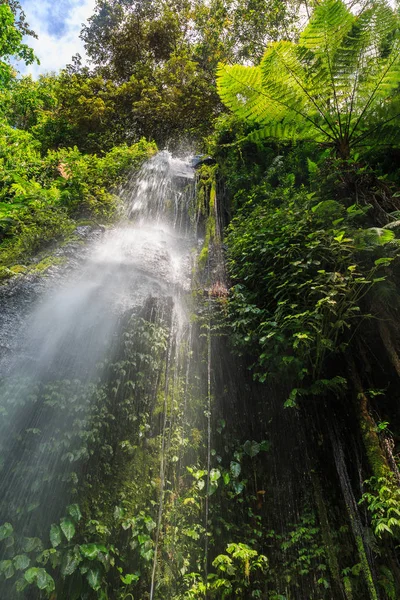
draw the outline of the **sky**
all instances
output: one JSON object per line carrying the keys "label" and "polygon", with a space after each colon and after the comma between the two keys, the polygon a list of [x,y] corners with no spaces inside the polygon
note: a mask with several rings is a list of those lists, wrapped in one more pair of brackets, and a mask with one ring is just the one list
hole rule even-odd
{"label": "sky", "polygon": [[35,64],[27,67],[21,63],[17,67],[20,72],[24,74],[30,73],[35,77],[42,73],[59,70],[71,61],[72,56],[78,53],[84,58],[85,54],[83,42],[78,38],[82,25],[94,12],[95,0],[19,0],[25,13],[28,24],[38,34],[38,39],[28,37],[24,40],[35,52],[40,61],[40,65]]}

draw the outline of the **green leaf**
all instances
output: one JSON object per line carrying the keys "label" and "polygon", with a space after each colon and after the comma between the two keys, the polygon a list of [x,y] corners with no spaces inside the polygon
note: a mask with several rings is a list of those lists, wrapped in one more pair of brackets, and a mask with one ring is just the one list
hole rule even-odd
{"label": "green leaf", "polygon": [[92,589],[96,591],[100,589],[101,585],[101,577],[102,575],[100,569],[89,569],[86,576],[89,584]]}
{"label": "green leaf", "polygon": [[311,175],[315,175],[319,170],[318,165],[314,162],[307,158],[307,162],[309,174]]}
{"label": "green leaf", "polygon": [[125,509],[121,507],[117,506],[115,506],[114,511],[114,518],[118,520],[123,518],[125,513]]}
{"label": "green leaf", "polygon": [[244,452],[249,456],[253,458],[254,457],[259,453],[260,449],[260,447],[258,443],[253,440],[254,441],[251,441],[247,440],[243,446]]}
{"label": "green leaf", "polygon": [[374,262],[375,266],[386,265],[390,264],[393,260],[393,258],[387,257],[381,257],[383,258],[376,259]]}
{"label": "green leaf", "polygon": [[271,446],[269,441],[268,440],[264,440],[259,443],[259,450],[262,451],[269,451]]}
{"label": "green leaf", "polygon": [[149,532],[153,531],[156,527],[156,523],[151,517],[147,517],[145,520],[145,524],[146,528]]}
{"label": "green leaf", "polygon": [[28,553],[33,551],[34,550],[39,550],[43,548],[42,543],[40,539],[38,538],[24,538],[23,545],[23,550]]}
{"label": "green leaf", "polygon": [[210,496],[216,492],[218,488],[218,483],[216,482],[217,483],[210,482],[208,491],[208,495]]}
{"label": "green leaf", "polygon": [[67,507],[67,511],[70,516],[77,522],[81,521],[82,515],[78,504],[72,504]]}
{"label": "green leaf", "polygon": [[142,550],[140,552],[141,556],[148,562],[149,562],[153,559],[154,553],[152,549],[150,549],[146,551]]}
{"label": "green leaf", "polygon": [[[391,32],[398,31],[395,13],[386,2],[370,2],[367,7],[359,5],[358,9],[342,0],[323,0],[315,5],[313,12],[297,43],[284,40],[269,43],[260,64],[253,66],[219,64],[217,71],[217,91],[223,103],[240,119],[261,126],[261,130],[251,134],[254,141],[270,136],[280,139],[310,139],[334,148],[340,157],[347,160],[355,146],[365,146],[368,139],[370,143],[387,143],[397,135],[399,118],[396,93],[400,79],[398,40],[388,43]],[[348,125],[351,134],[347,140],[341,124]],[[387,47],[387,54],[380,51],[383,46]],[[351,102],[343,101],[344,98],[352,98]]]}
{"label": "green leaf", "polygon": [[139,575],[135,574],[127,574],[124,576],[120,576],[121,581],[126,585],[130,585],[133,582],[135,582],[139,580]]}
{"label": "green leaf", "polygon": [[14,557],[13,561],[14,565],[17,570],[24,570],[28,568],[30,564],[30,559],[27,555],[23,554],[22,555],[18,555]]}
{"label": "green leaf", "polygon": [[25,580],[30,584],[34,583],[37,577],[37,574],[39,570],[37,567],[32,567],[25,572],[24,575]]}
{"label": "green leaf", "polygon": [[68,541],[70,541],[73,537],[75,533],[75,526],[73,522],[70,520],[65,518],[61,520],[60,525],[61,529]]}
{"label": "green leaf", "polygon": [[2,573],[11,566],[12,566],[12,561],[10,560],[4,560],[0,561],[0,573]]}
{"label": "green leaf", "polygon": [[61,534],[61,530],[59,526],[55,524],[52,524],[50,530],[50,540],[53,547],[57,547],[61,542],[62,541]]}
{"label": "green leaf", "polygon": [[185,535],[195,540],[199,539],[200,538],[200,534],[194,529],[183,529],[182,531],[183,535]]}
{"label": "green leaf", "polygon": [[220,479],[221,475],[219,469],[211,469],[210,474],[210,481],[213,483],[215,483]]}
{"label": "green leaf", "polygon": [[72,575],[75,572],[81,561],[80,555],[74,550],[70,550],[64,555],[63,560],[61,566],[61,572],[64,577]]}
{"label": "green leaf", "polygon": [[4,525],[0,526],[0,541],[1,541],[9,537],[13,532],[13,528],[11,524],[9,523],[5,523]]}
{"label": "green leaf", "polygon": [[2,573],[6,579],[13,577],[14,573],[14,568],[11,560],[2,560],[4,561],[0,561],[0,573]]}
{"label": "green leaf", "polygon": [[37,576],[37,585],[39,589],[48,591],[49,592],[53,591],[55,588],[55,584],[53,579],[45,570],[45,569],[40,568],[42,569],[38,569]]}
{"label": "green leaf", "polygon": [[243,482],[239,482],[235,481],[234,483],[233,481],[233,486],[236,494],[240,494],[243,491],[244,487],[245,487]]}
{"label": "green leaf", "polygon": [[96,559],[99,551],[99,550],[97,545],[92,543],[93,544],[84,544],[79,547],[81,552],[82,556],[89,559],[90,560]]}
{"label": "green leaf", "polygon": [[235,478],[239,477],[239,476],[241,472],[241,467],[240,463],[233,461],[230,464],[230,471],[233,477]]}
{"label": "green leaf", "polygon": [[25,590],[28,586],[29,585],[27,581],[23,578],[21,578],[16,581],[15,586],[17,592],[21,592]]}

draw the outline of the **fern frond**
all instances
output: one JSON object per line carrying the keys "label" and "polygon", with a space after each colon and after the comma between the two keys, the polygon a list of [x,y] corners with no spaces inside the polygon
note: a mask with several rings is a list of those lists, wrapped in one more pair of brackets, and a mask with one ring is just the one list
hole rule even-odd
{"label": "fern frond", "polygon": [[282,123],[276,123],[251,132],[246,138],[248,140],[257,143],[264,141],[268,139],[275,139],[292,140],[294,141],[299,138],[297,129],[290,125]]}
{"label": "fern frond", "polygon": [[307,124],[307,122],[301,123],[296,123],[284,121],[280,123],[275,123],[261,128],[250,133],[245,139],[257,143],[270,139],[278,139],[295,142],[301,140],[316,140],[318,133],[312,125]]}
{"label": "fern frond", "polygon": [[283,41],[270,43],[258,67],[231,66],[219,65],[217,77],[218,92],[223,102],[240,118],[249,120],[261,126],[260,130],[251,134],[256,142],[265,137],[278,137],[282,139],[312,139],[333,145],[341,157],[347,158],[351,148],[375,136],[376,142],[385,134],[391,140],[394,125],[400,121],[400,114],[395,100],[400,86],[400,55],[399,18],[385,0],[370,0],[357,15],[352,13],[343,0],[324,0],[315,9],[309,22],[301,35],[299,44]]}
{"label": "fern frond", "polygon": [[[326,110],[326,90],[330,90],[324,69],[315,70],[316,75],[311,80],[309,74],[309,64],[312,56],[307,49],[289,42],[284,41],[272,43],[267,49],[260,66],[263,76],[263,83],[269,94],[281,103],[285,103],[292,112],[302,115],[307,115],[307,119],[312,122],[317,130],[322,130],[327,137],[335,136],[335,125]],[[316,93],[316,87],[321,93]],[[321,95],[324,89],[325,94]]]}
{"label": "fern frond", "polygon": [[326,57],[327,54],[331,56],[341,44],[344,38],[350,30],[353,24],[354,16],[342,0],[326,0],[316,7],[308,24],[300,36],[299,44],[317,54]]}
{"label": "fern frond", "polygon": [[287,108],[275,102],[267,94],[262,84],[261,71],[259,67],[248,67],[240,65],[228,66],[221,63],[218,67],[217,72],[217,89],[221,99],[226,106],[240,118],[246,119],[261,124],[269,122],[273,119],[280,120],[284,115]]}

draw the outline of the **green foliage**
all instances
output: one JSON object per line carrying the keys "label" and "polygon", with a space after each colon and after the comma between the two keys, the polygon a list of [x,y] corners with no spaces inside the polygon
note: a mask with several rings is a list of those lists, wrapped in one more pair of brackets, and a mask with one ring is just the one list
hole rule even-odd
{"label": "green foliage", "polygon": [[126,146],[116,147],[104,156],[84,155],[76,148],[48,152],[44,158],[38,153],[39,145],[30,133],[2,125],[0,134],[0,265],[8,267],[30,258],[33,253],[57,240],[67,236],[75,228],[74,220],[83,216],[96,219],[109,220],[115,215],[118,207],[118,198],[110,191],[117,186],[130,169],[137,169],[143,161],[155,152],[155,145],[142,140],[131,147]]}
{"label": "green foliage", "polygon": [[[0,113],[5,121],[13,127],[21,130],[30,131],[43,142],[43,137],[40,133],[46,122],[50,119],[56,120],[55,112],[57,105],[57,96],[56,92],[57,78],[53,76],[48,76],[40,75],[37,81],[33,80],[31,76],[25,76],[19,79],[12,79],[8,87],[1,91],[1,104]],[[65,140],[65,146],[69,140]]]}
{"label": "green foliage", "polygon": [[197,2],[194,11],[195,24],[199,32],[199,42],[196,50],[196,54],[202,62],[208,61],[210,68],[214,68],[218,60],[258,63],[262,56],[265,46],[268,41],[294,36],[296,28],[296,10],[299,5],[295,2],[278,2],[274,0],[262,1],[254,0],[250,2],[238,1],[214,0],[209,3]]}
{"label": "green foliage", "polygon": [[316,584],[327,590],[330,586],[327,576],[326,552],[319,539],[319,529],[316,523],[315,515],[311,513],[306,513],[301,516],[300,521],[292,528],[281,542],[280,548],[283,553],[283,568],[287,571],[286,580],[296,586],[301,579],[315,570],[319,577]]}
{"label": "green foliage", "polygon": [[[50,434],[45,451],[51,454],[58,467],[50,474],[46,468],[36,470],[37,460],[20,463],[16,469],[16,476],[29,478],[35,472],[35,482],[28,497],[11,506],[5,498],[1,507],[12,517],[16,529],[8,522],[0,527],[1,551],[4,562],[0,564],[1,589],[15,596],[17,592],[35,595],[34,589],[47,591],[45,597],[51,597],[54,588],[60,598],[77,599],[86,594],[91,598],[103,598],[108,594],[121,599],[137,586],[139,595],[144,592],[154,553],[155,519],[151,516],[154,511],[154,485],[137,477],[136,469],[155,470],[158,453],[158,438],[156,434],[152,448],[148,421],[158,399],[157,383],[163,372],[163,361],[166,349],[167,330],[164,324],[150,322],[138,316],[133,316],[123,327],[121,341],[116,350],[115,362],[103,364],[99,383],[72,381],[56,381],[33,388],[26,381],[26,390],[19,381],[1,385],[7,407],[15,401],[15,390],[18,389],[18,401],[27,411],[40,404],[43,420],[42,431],[31,429],[24,432],[20,444],[34,457],[42,456],[43,446],[36,444],[35,437]],[[64,508],[64,497],[51,504],[51,512],[61,515],[57,521],[49,521],[45,489],[50,490],[55,483],[64,487],[75,500]],[[20,518],[36,510],[35,528],[40,524],[43,539],[27,538],[28,530],[20,531]],[[0,413],[1,431],[10,427],[10,415],[6,409]],[[51,416],[55,411],[61,420],[55,432]],[[0,453],[3,459],[8,449],[0,447]]]}
{"label": "green foliage", "polygon": [[223,102],[240,118],[249,120],[263,127],[251,134],[251,140],[258,141],[266,138],[314,140],[334,148],[338,156],[346,160],[354,147],[376,143],[390,143],[395,140],[399,111],[396,92],[400,79],[400,44],[396,14],[386,2],[367,2],[356,15],[342,0],[324,0],[315,9],[297,44],[289,41],[273,42],[268,47],[258,67],[220,65],[218,71],[218,91]]}
{"label": "green foliage", "polygon": [[210,573],[206,583],[201,580],[198,574],[192,573],[186,576],[188,581],[194,580],[193,586],[185,593],[184,598],[195,599],[206,594],[211,598],[230,598],[237,597],[242,598],[248,595],[253,598],[262,597],[263,589],[263,579],[268,567],[268,561],[266,557],[244,543],[229,543],[226,548],[226,554],[221,554],[216,557],[212,564],[215,569],[215,573]]}
{"label": "green foliage", "polygon": [[17,25],[13,12],[7,3],[2,2],[0,5],[0,90],[8,85],[13,76],[13,69],[9,62],[11,58],[24,61],[27,64],[31,64],[37,60],[31,48],[27,45],[22,43],[23,33]]}
{"label": "green foliage", "polygon": [[386,477],[373,477],[364,482],[368,491],[364,492],[359,502],[366,505],[370,514],[372,528],[376,536],[380,538],[388,536],[400,539],[400,491],[394,475],[389,470]]}
{"label": "green foliage", "polygon": [[[232,317],[232,326],[237,343],[257,357],[253,367],[261,382],[269,375],[286,373],[292,382],[308,381],[306,388],[293,388],[287,405],[294,406],[297,398],[304,394],[321,395],[332,392],[341,394],[347,382],[340,375],[329,378],[321,377],[326,360],[331,356],[345,351],[351,338],[351,333],[362,318],[363,306],[362,301],[366,293],[384,277],[384,269],[396,247],[392,245],[393,236],[381,236],[386,230],[361,227],[366,210],[355,205],[345,208],[334,200],[319,201],[305,190],[298,190],[287,184],[276,191],[268,191],[267,183],[256,189],[231,223],[227,240],[229,248],[228,261],[233,284],[232,294],[229,304]],[[385,251],[389,256],[381,257]]]}

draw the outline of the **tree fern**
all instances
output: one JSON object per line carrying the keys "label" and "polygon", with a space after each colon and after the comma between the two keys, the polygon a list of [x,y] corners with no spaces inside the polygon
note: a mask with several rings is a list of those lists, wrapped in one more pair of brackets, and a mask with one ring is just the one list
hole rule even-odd
{"label": "tree fern", "polygon": [[354,14],[342,0],[324,0],[314,11],[297,44],[286,41],[274,42],[267,47],[260,65],[256,67],[219,65],[217,76],[218,91],[223,103],[241,118],[249,120],[261,126],[260,130],[251,134],[255,141],[269,136],[284,139],[311,139],[331,145],[342,158],[347,158],[355,146],[383,142],[383,132],[391,138],[400,118],[400,105],[397,92],[400,81],[400,42],[397,16],[385,1],[368,2],[358,14]]}

